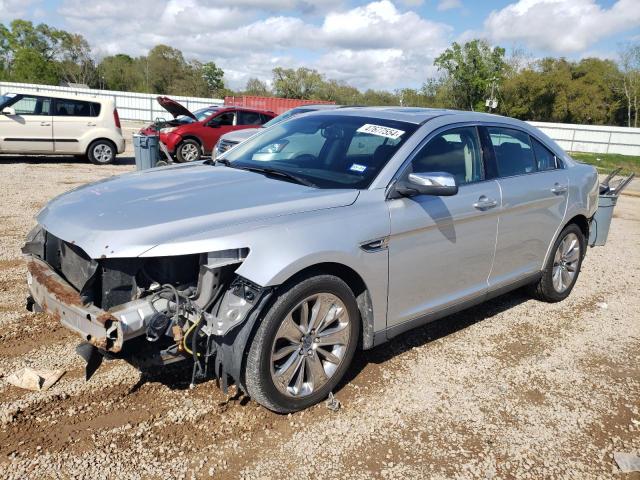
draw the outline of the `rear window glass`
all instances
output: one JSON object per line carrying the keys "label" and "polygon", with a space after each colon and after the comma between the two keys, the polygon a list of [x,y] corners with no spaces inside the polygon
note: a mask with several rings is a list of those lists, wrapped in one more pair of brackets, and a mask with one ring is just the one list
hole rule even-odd
{"label": "rear window glass", "polygon": [[504,177],[526,174],[535,172],[536,168],[535,157],[530,142],[529,135],[520,131],[506,128],[488,127],[489,136],[494,149],[499,176]]}
{"label": "rear window glass", "polygon": [[97,117],[100,113],[100,104],[96,102],[90,102],[67,99],[55,99],[54,116],[65,116],[88,117]]}

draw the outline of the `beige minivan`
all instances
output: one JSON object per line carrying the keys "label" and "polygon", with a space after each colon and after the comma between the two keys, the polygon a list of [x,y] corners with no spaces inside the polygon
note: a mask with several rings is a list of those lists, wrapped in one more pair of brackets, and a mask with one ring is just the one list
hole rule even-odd
{"label": "beige minivan", "polygon": [[113,162],[117,153],[122,153],[126,147],[117,110],[112,99],[76,96],[57,92],[53,96],[43,92],[25,92],[0,94],[0,154],[21,154],[74,155],[88,158],[92,163],[101,165]]}

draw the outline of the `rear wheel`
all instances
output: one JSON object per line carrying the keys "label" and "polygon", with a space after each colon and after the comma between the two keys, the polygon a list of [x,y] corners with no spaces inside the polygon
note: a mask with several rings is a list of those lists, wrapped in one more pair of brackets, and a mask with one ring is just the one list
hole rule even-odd
{"label": "rear wheel", "polygon": [[187,162],[196,161],[200,159],[202,155],[202,151],[200,145],[197,141],[191,139],[187,139],[182,142],[178,147],[176,153],[177,160],[180,162]]}
{"label": "rear wheel", "polygon": [[359,328],[359,313],[354,295],[346,283],[337,277],[329,275],[319,275],[304,278],[298,282],[285,287],[260,324],[249,350],[245,373],[245,383],[249,394],[255,401],[276,412],[285,413],[301,410],[317,403],[326,398],[342,378],[352,360],[357,344]]}
{"label": "rear wheel", "polygon": [[116,152],[116,146],[109,140],[100,139],[91,143],[87,151],[88,158],[93,164],[100,165],[106,165],[111,163],[115,160]]}
{"label": "rear wheel", "polygon": [[578,278],[586,246],[584,235],[581,229],[576,224],[570,224],[565,227],[557,238],[540,280],[532,286],[532,292],[535,297],[546,302],[557,302],[566,298],[571,292]]}

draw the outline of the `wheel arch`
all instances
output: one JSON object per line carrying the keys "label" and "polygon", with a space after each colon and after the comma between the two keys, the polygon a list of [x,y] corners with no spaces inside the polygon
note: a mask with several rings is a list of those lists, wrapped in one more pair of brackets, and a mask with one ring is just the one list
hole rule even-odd
{"label": "wheel arch", "polygon": [[86,147],[85,150],[85,155],[89,155],[89,152],[91,148],[96,142],[100,141],[104,141],[109,142],[114,149],[114,154],[117,155],[117,147],[116,142],[115,142],[111,139],[107,137],[100,137],[92,139],[88,142]]}
{"label": "wheel arch", "polygon": [[299,277],[313,275],[319,275],[326,274],[335,276],[344,281],[353,293],[356,299],[361,318],[359,338],[359,347],[365,349],[373,348],[374,324],[374,319],[371,295],[367,286],[364,280],[360,274],[352,268],[342,263],[334,262],[323,262],[310,265],[296,272],[288,277],[282,284],[293,282]]}
{"label": "wheel arch", "polygon": [[588,244],[589,236],[589,222],[586,216],[582,214],[579,214],[574,216],[569,220],[566,223],[563,228],[570,224],[576,224],[581,230],[585,238],[585,240]]}

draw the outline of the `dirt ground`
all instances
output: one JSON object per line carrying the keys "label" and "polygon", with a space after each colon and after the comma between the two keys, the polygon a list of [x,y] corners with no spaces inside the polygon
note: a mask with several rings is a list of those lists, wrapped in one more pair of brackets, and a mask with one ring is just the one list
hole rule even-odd
{"label": "dirt ground", "polygon": [[[289,416],[275,415],[241,395],[225,396],[211,380],[188,390],[189,369],[179,365],[145,378],[123,361],[107,362],[87,384],[83,378],[83,363],[73,352],[78,339],[45,314],[31,314],[25,310],[25,269],[19,250],[36,214],[49,198],[83,183],[133,169],[130,159],[114,166],[98,167],[72,160],[0,157],[0,467],[5,478],[224,478],[308,478],[557,479],[640,479],[640,474],[620,474],[612,458],[613,452],[640,452],[640,198],[620,198],[607,247],[588,251],[579,282],[569,299],[559,304],[543,304],[518,291],[399,337],[386,345],[357,355],[347,379],[337,394],[343,408],[333,413],[323,405]],[[67,373],[48,392],[27,392],[8,385],[6,376],[26,365],[38,368],[63,368]]]}

